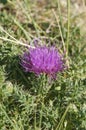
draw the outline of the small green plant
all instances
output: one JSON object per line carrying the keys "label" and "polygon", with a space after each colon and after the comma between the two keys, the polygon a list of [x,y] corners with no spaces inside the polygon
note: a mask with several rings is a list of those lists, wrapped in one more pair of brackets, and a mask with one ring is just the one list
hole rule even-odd
{"label": "small green plant", "polygon": [[0,3],[6,4],[7,2],[7,0],[0,0]]}

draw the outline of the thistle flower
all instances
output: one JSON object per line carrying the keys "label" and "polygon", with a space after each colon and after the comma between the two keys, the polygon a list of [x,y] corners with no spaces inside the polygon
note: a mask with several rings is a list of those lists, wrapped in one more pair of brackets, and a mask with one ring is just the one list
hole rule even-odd
{"label": "thistle flower", "polygon": [[61,54],[59,53],[55,47],[39,46],[38,46],[34,48],[30,48],[27,53],[26,51],[21,58],[21,64],[25,71],[28,72],[33,72],[38,75],[41,75],[39,74],[44,73],[52,77],[56,77],[54,76],[59,72],[64,70],[64,62],[63,62]]}

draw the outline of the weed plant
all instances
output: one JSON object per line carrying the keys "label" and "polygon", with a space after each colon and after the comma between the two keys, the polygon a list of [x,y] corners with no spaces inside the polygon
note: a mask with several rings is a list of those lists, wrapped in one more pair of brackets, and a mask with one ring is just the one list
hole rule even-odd
{"label": "weed plant", "polygon": [[[0,6],[0,130],[86,130],[86,54],[85,56],[86,48],[86,39],[82,34],[81,36],[80,28],[75,25],[75,23],[71,22],[71,14],[70,10],[71,4],[70,0],[67,0],[68,4],[67,5],[67,10],[66,15],[68,16],[64,22],[61,8],[60,4],[60,0],[56,1],[56,0],[39,1],[35,0],[34,1],[28,0],[12,0],[14,1],[6,0],[4,5]],[[50,80],[48,76],[44,75],[40,75],[38,78],[34,73],[26,73],[21,66],[19,56],[30,46],[34,47],[33,42],[34,38],[39,38],[41,42],[50,45],[54,45],[58,48],[61,53],[65,55],[67,63],[68,69],[61,73],[58,73],[56,80]]]}

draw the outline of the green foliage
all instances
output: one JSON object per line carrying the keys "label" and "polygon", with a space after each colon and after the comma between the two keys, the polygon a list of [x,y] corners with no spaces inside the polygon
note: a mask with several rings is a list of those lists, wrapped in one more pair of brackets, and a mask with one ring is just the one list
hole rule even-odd
{"label": "green foliage", "polygon": [[7,0],[0,0],[0,3],[6,4],[7,2]]}
{"label": "green foliage", "polygon": [[[0,129],[3,130],[86,130],[86,57],[85,53],[86,49],[85,50],[86,44],[85,37],[81,36],[79,28],[75,26],[71,23],[69,39],[68,47],[68,54],[69,68],[62,73],[57,75],[57,79],[53,80],[46,76],[47,75],[42,75],[38,77],[31,73],[25,73],[20,65],[20,61],[19,57],[26,48],[17,44],[11,43],[10,41],[0,40]],[[9,33],[14,37],[23,41],[29,44],[29,39],[32,40],[35,36],[37,37],[39,36],[44,42],[43,37],[45,37],[46,41],[53,43],[61,50],[63,45],[62,44],[61,37],[59,32],[59,28],[56,22],[53,28],[50,28],[50,33],[45,33],[50,23],[40,21],[40,27],[39,22],[35,16],[33,20],[32,13],[34,17],[35,11],[33,10],[38,8],[34,6],[38,3],[33,4],[29,1],[21,1],[17,8],[15,2],[9,4],[11,5],[1,10],[0,17],[0,23],[8,33]],[[22,17],[25,16],[23,22],[21,19],[21,11],[20,13],[21,6],[29,12],[30,10],[33,11],[29,13],[32,14],[29,16],[22,13]],[[66,43],[67,31],[67,23],[65,23],[63,33],[64,42]],[[0,37],[11,39],[13,38],[9,36],[4,32],[0,30]],[[18,20],[17,25],[13,20],[13,16]],[[51,5],[48,4],[48,8],[45,8],[47,12]],[[19,15],[18,17],[16,13],[18,11]],[[31,7],[35,7],[30,9],[29,3]],[[28,28],[29,25],[33,25],[32,26]],[[54,3],[51,2],[53,6]],[[12,9],[10,12],[10,7]],[[29,9],[27,10],[27,6]],[[52,20],[51,22],[53,22],[53,18]],[[55,3],[56,6],[56,0]],[[27,3],[22,2],[28,2]]]}

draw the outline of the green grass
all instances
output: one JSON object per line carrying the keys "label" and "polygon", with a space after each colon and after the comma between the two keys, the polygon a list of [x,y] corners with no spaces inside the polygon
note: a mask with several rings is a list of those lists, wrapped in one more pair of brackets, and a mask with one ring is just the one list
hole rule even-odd
{"label": "green grass", "polygon": [[[68,0],[68,19],[65,18],[65,23],[63,20],[63,13],[60,4],[55,0],[52,2],[51,0],[46,2],[48,4],[40,4],[35,1],[33,2],[30,0],[22,0],[20,2],[14,0],[11,2],[10,0],[1,8],[0,15],[0,130],[86,130],[86,53],[85,55],[86,47],[86,41],[85,36],[81,34],[80,28],[76,26],[72,19],[70,17],[70,0]],[[32,73],[25,73],[19,63],[20,63],[19,54],[20,56],[25,49],[26,51],[26,46],[33,46],[33,42],[34,38],[39,38],[44,43],[54,45],[59,49],[62,54],[66,50],[67,56],[66,54],[67,65],[70,67],[62,73],[58,75],[56,80],[51,80],[47,76],[43,75],[37,77]]]}

